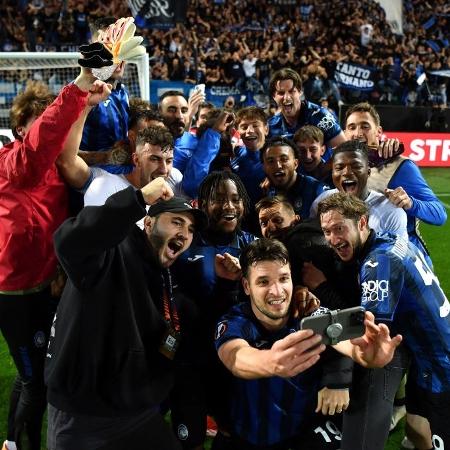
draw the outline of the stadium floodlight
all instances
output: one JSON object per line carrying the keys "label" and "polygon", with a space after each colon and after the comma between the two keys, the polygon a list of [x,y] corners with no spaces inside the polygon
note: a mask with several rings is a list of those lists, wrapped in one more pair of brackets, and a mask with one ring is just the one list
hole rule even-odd
{"label": "stadium floodlight", "polygon": [[[9,129],[9,112],[12,102],[16,95],[24,89],[27,79],[41,80],[48,84],[53,93],[57,94],[63,86],[76,78],[80,69],[77,61],[81,55],[77,52],[0,52],[0,129]],[[148,101],[150,97],[149,58],[147,53],[127,61],[123,81],[131,97],[138,97]]]}

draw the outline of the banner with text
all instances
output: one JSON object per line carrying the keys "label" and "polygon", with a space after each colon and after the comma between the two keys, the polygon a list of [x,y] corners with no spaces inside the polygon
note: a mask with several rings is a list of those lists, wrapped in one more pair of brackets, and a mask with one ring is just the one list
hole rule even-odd
{"label": "banner with text", "polygon": [[[226,98],[230,96],[234,97],[237,106],[245,106],[256,105],[262,107],[266,107],[269,101],[268,96],[246,94],[244,100],[239,90],[233,87],[227,86],[213,86],[205,89],[206,101],[213,103],[216,107],[222,107]],[[157,104],[161,95],[168,90],[177,90],[182,92],[188,98],[195,85],[182,82],[177,82],[161,80],[151,80],[150,85],[150,103]]]}
{"label": "banner with text", "polygon": [[368,91],[373,91],[375,84],[375,75],[376,69],[372,68],[372,67],[349,62],[338,62],[335,71],[334,76],[340,87],[353,90]]}
{"label": "banner with text", "polygon": [[135,20],[136,26],[143,28],[151,28],[166,29],[174,27],[176,23],[185,21],[186,17],[187,4],[187,0],[128,0],[128,5]]}
{"label": "banner with text", "polygon": [[450,167],[450,133],[415,133],[393,132],[385,132],[385,137],[395,138],[399,139],[405,146],[405,151],[402,155],[408,157],[420,166],[427,167]]}

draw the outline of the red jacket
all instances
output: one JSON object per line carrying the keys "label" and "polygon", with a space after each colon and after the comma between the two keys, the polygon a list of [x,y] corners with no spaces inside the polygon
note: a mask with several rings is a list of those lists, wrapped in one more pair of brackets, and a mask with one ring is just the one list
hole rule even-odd
{"label": "red jacket", "polygon": [[56,270],[56,258],[53,246],[53,234],[56,229],[68,216],[68,197],[66,185],[57,171],[55,161],[61,151],[73,123],[77,120],[87,103],[87,94],[73,84],[64,88],[55,100],[34,123],[23,141],[17,140],[0,149],[0,291],[15,291],[32,289],[51,279]]}

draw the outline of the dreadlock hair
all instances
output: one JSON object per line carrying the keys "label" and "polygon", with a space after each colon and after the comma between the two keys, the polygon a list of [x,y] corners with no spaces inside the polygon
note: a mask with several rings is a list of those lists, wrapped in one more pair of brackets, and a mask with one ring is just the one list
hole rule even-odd
{"label": "dreadlock hair", "polygon": [[17,132],[17,128],[26,125],[31,118],[40,116],[47,107],[52,103],[55,98],[46,84],[41,81],[28,81],[24,91],[19,94],[14,100],[10,112],[10,119],[12,132],[16,139],[20,139],[21,138]]}
{"label": "dreadlock hair", "polygon": [[198,198],[198,205],[201,210],[205,211],[208,204],[215,196],[219,185],[229,180],[235,183],[239,197],[242,199],[244,209],[243,216],[245,216],[250,210],[250,200],[246,190],[239,176],[232,172],[228,171],[213,171],[204,178],[199,187]]}

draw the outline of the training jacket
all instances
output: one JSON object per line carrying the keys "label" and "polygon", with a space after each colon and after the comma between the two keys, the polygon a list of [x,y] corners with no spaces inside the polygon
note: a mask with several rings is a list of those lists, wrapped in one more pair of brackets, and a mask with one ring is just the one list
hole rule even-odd
{"label": "training jacket", "polygon": [[66,187],[55,166],[55,161],[61,151],[71,127],[86,106],[87,94],[79,89],[74,83],[65,87],[54,101],[35,122],[22,141],[17,139],[0,150],[0,292],[39,290],[40,285],[48,284],[56,269],[56,258],[53,247],[52,234],[68,215],[68,196]]}

